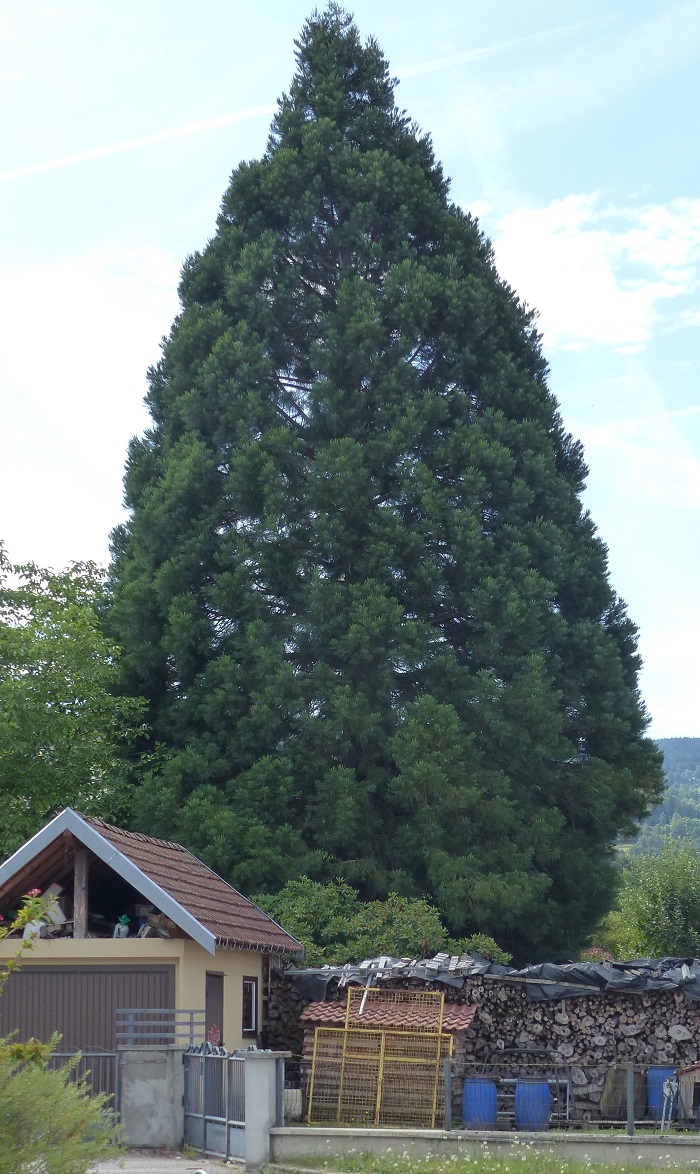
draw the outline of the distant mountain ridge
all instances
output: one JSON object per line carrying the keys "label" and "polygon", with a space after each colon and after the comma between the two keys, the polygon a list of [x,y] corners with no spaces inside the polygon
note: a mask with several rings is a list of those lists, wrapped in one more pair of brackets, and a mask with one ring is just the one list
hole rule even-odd
{"label": "distant mountain ridge", "polygon": [[693,839],[700,850],[700,738],[679,737],[666,739],[655,739],[656,744],[663,753],[668,789],[663,801],[655,807],[641,826],[639,836],[628,847],[632,853],[653,852],[659,849],[661,837],[668,834]]}

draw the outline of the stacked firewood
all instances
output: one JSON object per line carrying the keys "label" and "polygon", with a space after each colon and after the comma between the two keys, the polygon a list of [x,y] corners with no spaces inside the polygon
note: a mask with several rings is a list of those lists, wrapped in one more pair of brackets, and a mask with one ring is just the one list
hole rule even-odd
{"label": "stacked firewood", "polygon": [[263,1030],[263,1045],[271,1050],[288,1051],[292,1053],[292,1059],[286,1064],[286,1075],[291,1081],[297,1077],[299,1070],[299,1061],[303,1053],[304,1029],[299,1017],[310,1001],[298,994],[289,976],[282,970],[273,968],[270,972],[270,986],[267,1023]]}
{"label": "stacked firewood", "polygon": [[[632,1061],[639,1065],[680,1066],[696,1061],[700,1052],[700,1003],[688,1000],[681,990],[633,993],[606,992],[550,1002],[529,1002],[524,985],[485,978],[467,979],[461,988],[407,978],[386,983],[392,987],[443,990],[447,1002],[475,1003],[478,1009],[471,1028],[459,1035],[455,1067],[457,1080],[467,1071],[485,1071],[493,1066],[510,1065],[521,1070],[530,1050],[533,1063],[546,1054],[533,1049],[546,1049],[547,1064],[569,1067],[579,1109],[594,1111],[600,1103],[605,1077],[611,1065]],[[290,1051],[298,1058],[303,1054],[304,1032],[298,1018],[308,1002],[297,993],[289,976],[277,970],[272,978],[267,1046]],[[344,1001],[347,993],[333,978],[328,986],[326,998]]]}

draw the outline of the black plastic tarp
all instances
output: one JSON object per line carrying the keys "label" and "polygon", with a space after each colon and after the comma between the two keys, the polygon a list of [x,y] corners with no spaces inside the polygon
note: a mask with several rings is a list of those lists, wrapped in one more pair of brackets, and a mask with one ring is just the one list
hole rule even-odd
{"label": "black plastic tarp", "polygon": [[631,992],[681,989],[688,998],[700,1001],[700,961],[692,958],[645,958],[622,962],[582,962],[544,963],[517,970],[492,963],[480,955],[464,956],[456,962],[445,955],[437,955],[434,959],[412,960],[384,957],[368,960],[360,965],[330,966],[305,970],[297,969],[288,971],[296,989],[304,998],[317,1000],[325,998],[328,982],[336,979],[342,987],[348,983],[373,986],[401,978],[419,979],[459,988],[469,978],[482,977],[486,980],[524,986],[529,1000],[539,1002],[586,996],[607,991]]}

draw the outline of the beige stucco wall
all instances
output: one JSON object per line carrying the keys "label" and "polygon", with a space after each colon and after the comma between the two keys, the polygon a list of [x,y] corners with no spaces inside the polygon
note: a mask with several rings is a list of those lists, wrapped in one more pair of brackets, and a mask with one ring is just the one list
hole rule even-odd
{"label": "beige stucco wall", "polygon": [[[77,965],[94,964],[141,965],[149,963],[175,966],[175,1000],[177,1009],[203,1010],[205,1006],[206,971],[224,974],[224,1007],[223,1040],[228,1049],[246,1047],[252,1041],[242,1036],[242,981],[244,976],[258,977],[259,999],[262,995],[262,973],[263,955],[253,951],[217,949],[214,956],[197,943],[187,939],[136,938],[116,939],[63,939],[39,940],[24,955],[24,960],[31,965]],[[0,941],[0,962],[13,956],[19,943],[17,939]]]}
{"label": "beige stucco wall", "polygon": [[[179,1008],[204,1008],[206,971],[224,974],[224,1008],[223,1041],[228,1049],[248,1046],[253,1041],[242,1036],[242,977],[258,977],[259,999],[262,994],[262,966],[263,956],[258,952],[222,949],[217,947],[215,958],[193,941],[183,941],[184,951],[183,963],[176,974],[176,995]],[[260,1012],[258,1008],[258,1023],[260,1020]]]}
{"label": "beige stucco wall", "polygon": [[[111,962],[120,965],[152,963],[161,964],[177,964],[184,954],[184,946],[190,944],[183,939],[137,938],[116,939],[102,938],[74,939],[68,937],[55,939],[38,939],[22,957],[31,966],[43,964],[64,965],[72,963],[84,965],[88,962],[96,962],[104,965]],[[0,961],[14,955],[19,944],[17,937],[0,941]]]}

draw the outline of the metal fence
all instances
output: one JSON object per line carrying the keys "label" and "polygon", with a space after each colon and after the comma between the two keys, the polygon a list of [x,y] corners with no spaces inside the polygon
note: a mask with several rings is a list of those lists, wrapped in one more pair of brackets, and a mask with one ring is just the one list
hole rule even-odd
{"label": "metal fence", "polygon": [[679,1124],[684,1128],[697,1127],[700,1096],[691,1085],[684,1087],[671,1066],[652,1066],[624,1062],[609,1064],[552,1064],[545,1055],[528,1059],[522,1056],[518,1062],[468,1064],[453,1085],[459,1087],[458,1100],[453,1097],[453,1109],[462,1119],[465,1128],[514,1128],[518,1129],[577,1128],[624,1125],[630,1134],[640,1127],[664,1130]]}
{"label": "metal fence", "polygon": [[[678,1075],[672,1067],[628,1063],[566,1064],[551,1062],[551,1053],[489,1062],[462,1062],[442,1058],[437,1098],[433,1086],[422,1089],[415,1081],[411,1091],[413,1121],[404,1112],[389,1123],[406,1126],[416,1125],[421,1112],[430,1117],[435,1105],[435,1129],[507,1130],[583,1129],[600,1127],[625,1128],[630,1135],[640,1128],[663,1133],[670,1129],[700,1129],[700,1072]],[[320,1070],[308,1058],[301,1061],[299,1079],[294,1081],[300,1101],[299,1114],[304,1122],[371,1126],[388,1122],[369,1111],[347,1113],[363,1088],[355,1089],[357,1074],[346,1061],[344,1074],[341,1061],[329,1058]],[[404,1083],[408,1086],[410,1075],[407,1071]],[[378,1090],[376,1079],[370,1092]],[[285,1093],[291,1102],[291,1089]]]}
{"label": "metal fence", "polygon": [[118,1008],[116,1012],[116,1026],[115,1035],[120,1045],[129,1047],[179,1043],[183,1046],[191,1046],[204,1039],[206,1022],[204,1010],[164,1008]]}
{"label": "metal fence", "polygon": [[116,1052],[52,1052],[50,1059],[50,1068],[59,1069],[71,1064],[70,1079],[75,1080],[84,1080],[90,1095],[103,1094],[110,1098],[109,1107],[115,1114],[119,1114],[119,1058]]}
{"label": "metal fence", "polygon": [[222,1048],[214,1048],[207,1044],[197,1049],[189,1048],[183,1057],[184,1067],[184,1139],[187,1144],[208,1155],[226,1158],[245,1156],[245,1060],[239,1056],[229,1054]]}

